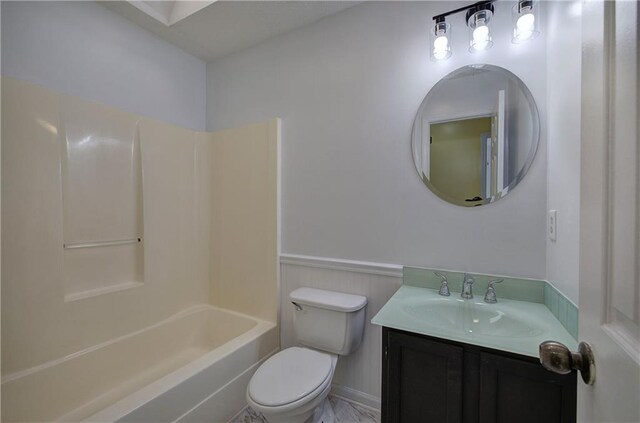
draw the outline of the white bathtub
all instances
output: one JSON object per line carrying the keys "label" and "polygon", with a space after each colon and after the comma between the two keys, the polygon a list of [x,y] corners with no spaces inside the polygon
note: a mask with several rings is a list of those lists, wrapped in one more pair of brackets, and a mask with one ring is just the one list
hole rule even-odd
{"label": "white bathtub", "polygon": [[157,422],[183,421],[224,423],[245,405],[245,386],[258,365],[279,348],[279,335],[275,324],[237,313],[207,305],[197,305],[152,326],[42,365],[8,375],[2,379],[2,419],[6,422],[90,421]]}

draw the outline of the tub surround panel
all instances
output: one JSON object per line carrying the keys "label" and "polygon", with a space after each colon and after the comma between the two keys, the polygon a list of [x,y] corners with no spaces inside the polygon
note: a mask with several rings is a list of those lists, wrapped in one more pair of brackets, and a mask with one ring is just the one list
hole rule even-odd
{"label": "tub surround panel", "polygon": [[293,308],[288,297],[289,293],[298,287],[309,287],[336,291],[366,296],[368,300],[365,319],[366,323],[363,341],[359,349],[350,355],[339,358],[333,382],[333,391],[350,399],[378,409],[380,405],[381,368],[382,368],[380,349],[381,341],[381,333],[380,328],[369,323],[371,319],[401,285],[402,280],[400,276],[390,276],[386,274],[377,274],[382,267],[384,273],[388,272],[388,266],[373,263],[368,267],[360,263],[348,269],[345,261],[336,261],[332,264],[332,259],[306,257],[304,262],[299,260],[294,265],[290,256],[283,256],[281,263],[280,313],[281,317],[281,341],[283,349],[295,345],[292,323],[293,315]]}
{"label": "tub surround panel", "polygon": [[212,244],[212,235],[211,228],[213,207],[214,203],[212,185],[213,171],[211,158],[212,152],[211,134],[207,132],[196,132],[195,137],[195,185],[194,189],[195,195],[195,219],[197,223],[197,235],[195,257],[196,266],[194,270],[197,280],[203,280],[208,281],[205,297],[211,299],[211,266],[210,259]]}
{"label": "tub surround panel", "polygon": [[61,128],[60,139],[62,155],[64,230],[65,243],[97,242],[142,237],[142,171],[140,161],[140,135],[138,129],[138,116],[72,96],[62,95],[60,99]]}
{"label": "tub surround panel", "polygon": [[58,94],[34,85],[11,79],[2,78],[2,201],[2,367],[2,373],[6,374],[59,357],[82,348],[82,344],[66,349],[60,340],[73,341],[73,325],[68,332],[61,326],[69,322],[64,318],[63,248],[60,161],[60,145],[58,134],[60,119]]}
{"label": "tub surround panel", "polygon": [[[96,103],[54,92],[36,85],[9,78],[2,78],[3,123],[2,128],[2,173],[4,206],[2,212],[3,237],[2,298],[2,376],[54,360],[147,326],[195,304],[206,303],[209,295],[209,279],[196,277],[197,239],[194,184],[195,176],[194,156],[195,140],[193,132],[127,113]],[[122,137],[130,142],[135,126],[139,125],[141,157],[143,172],[144,234],[144,280],[130,280],[135,270],[139,270],[128,255],[121,264],[127,271],[119,274],[117,269],[99,275],[90,266],[115,267],[109,260],[121,257],[86,257],[90,249],[68,251],[64,249],[64,211],[62,170],[63,144],[61,137],[65,136],[65,119],[70,119],[73,134],[100,134],[104,139]],[[72,241],[88,241],[78,236],[109,236],[112,230],[123,236],[137,224],[133,221],[122,227],[105,225],[99,232],[89,234],[83,229]],[[111,198],[111,204],[94,203],[116,212],[124,198]],[[77,203],[88,202],[85,211],[92,211],[95,195],[87,192]],[[94,248],[107,250],[127,254],[126,246]],[[138,208],[129,202],[127,216]],[[74,111],[84,111],[71,118],[65,114]]]}
{"label": "tub surround panel", "polygon": [[[198,201],[195,188],[197,178],[195,161],[196,143],[196,132],[165,123],[142,118],[139,129],[142,142],[143,155],[145,228],[145,281],[149,284],[162,280],[167,280],[165,295],[179,297],[190,291],[190,296],[204,302],[209,292],[207,279],[201,273],[198,280],[196,272],[203,258],[197,253],[197,247],[202,235],[200,229],[204,222],[197,220],[198,215],[197,211]],[[189,281],[200,281],[196,285]],[[165,301],[171,301],[168,297]]]}
{"label": "tub surround panel", "polygon": [[[144,250],[142,172],[140,138],[137,116],[64,94],[60,99],[60,136],[64,249],[64,266],[65,300],[70,301],[117,290],[127,286],[139,286],[144,280]],[[123,240],[132,242],[99,247],[100,243]],[[86,247],[87,242],[97,246],[85,248],[68,248],[72,246]]]}
{"label": "tub surround panel", "polygon": [[211,133],[211,196],[213,200],[211,218],[211,295],[210,300],[212,304],[246,313],[276,323],[278,314],[278,217],[278,173],[279,119],[273,119],[265,122]]}
{"label": "tub surround panel", "polygon": [[[33,84],[5,77],[2,81],[2,198],[2,251],[2,366],[3,380],[34,368],[151,325],[193,305],[218,301],[209,294],[214,291],[220,294],[219,305],[264,317],[274,323],[277,313],[277,120],[223,133],[201,133],[131,114],[83,99],[70,97]],[[74,256],[78,262],[65,259],[64,213],[62,164],[65,128],[73,133],[74,142],[91,145],[91,134],[98,134],[102,142],[127,142],[132,149],[138,136],[143,186],[140,205],[130,200],[138,190],[130,186],[106,203],[93,202],[94,191],[88,190],[75,202],[82,211],[115,217],[93,234],[81,229],[72,241],[84,241],[84,237],[130,236],[129,232],[137,232],[142,238],[143,258],[144,274],[132,278],[137,268],[131,263],[118,261],[126,272],[109,274],[110,280],[95,272],[95,261],[113,265],[114,256],[86,259],[84,251]],[[213,249],[226,265],[210,266]],[[75,275],[70,285],[67,278],[71,273]],[[211,240],[214,235],[222,237],[215,243]]]}

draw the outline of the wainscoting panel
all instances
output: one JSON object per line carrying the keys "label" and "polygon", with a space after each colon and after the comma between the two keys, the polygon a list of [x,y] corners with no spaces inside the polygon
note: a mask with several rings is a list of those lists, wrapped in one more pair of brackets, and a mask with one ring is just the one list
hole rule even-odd
{"label": "wainscoting panel", "polygon": [[370,323],[374,316],[402,284],[402,267],[372,263],[353,262],[353,266],[343,260],[336,260],[333,267],[330,259],[315,259],[307,257],[301,259],[297,256],[282,256],[281,258],[281,284],[280,288],[281,302],[281,345],[282,349],[295,345],[292,323],[293,315],[293,308],[288,297],[289,293],[299,287],[309,287],[362,295],[368,297],[365,332],[363,342],[359,349],[350,356],[340,357],[333,382],[335,394],[380,409],[381,369],[381,328]]}

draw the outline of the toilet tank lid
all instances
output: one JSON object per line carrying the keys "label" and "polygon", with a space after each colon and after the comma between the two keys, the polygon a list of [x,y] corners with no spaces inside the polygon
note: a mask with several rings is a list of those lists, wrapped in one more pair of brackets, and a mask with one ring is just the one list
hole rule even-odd
{"label": "toilet tank lid", "polygon": [[307,305],[330,310],[345,312],[353,312],[362,309],[367,303],[367,298],[363,296],[332,291],[305,287],[296,289],[289,294],[290,300],[301,305]]}

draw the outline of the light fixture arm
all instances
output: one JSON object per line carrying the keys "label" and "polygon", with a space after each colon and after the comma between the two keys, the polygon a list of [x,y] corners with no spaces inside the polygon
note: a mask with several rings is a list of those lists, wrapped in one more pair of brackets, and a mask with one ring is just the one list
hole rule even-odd
{"label": "light fixture arm", "polygon": [[[466,6],[451,10],[447,12],[436,15],[431,18],[437,22],[444,22],[446,17],[460,12],[467,11],[467,15],[475,13],[476,11],[486,9],[489,5],[491,10],[493,11],[493,5],[491,4],[497,0],[483,0]],[[473,12],[470,11],[473,10]]]}

